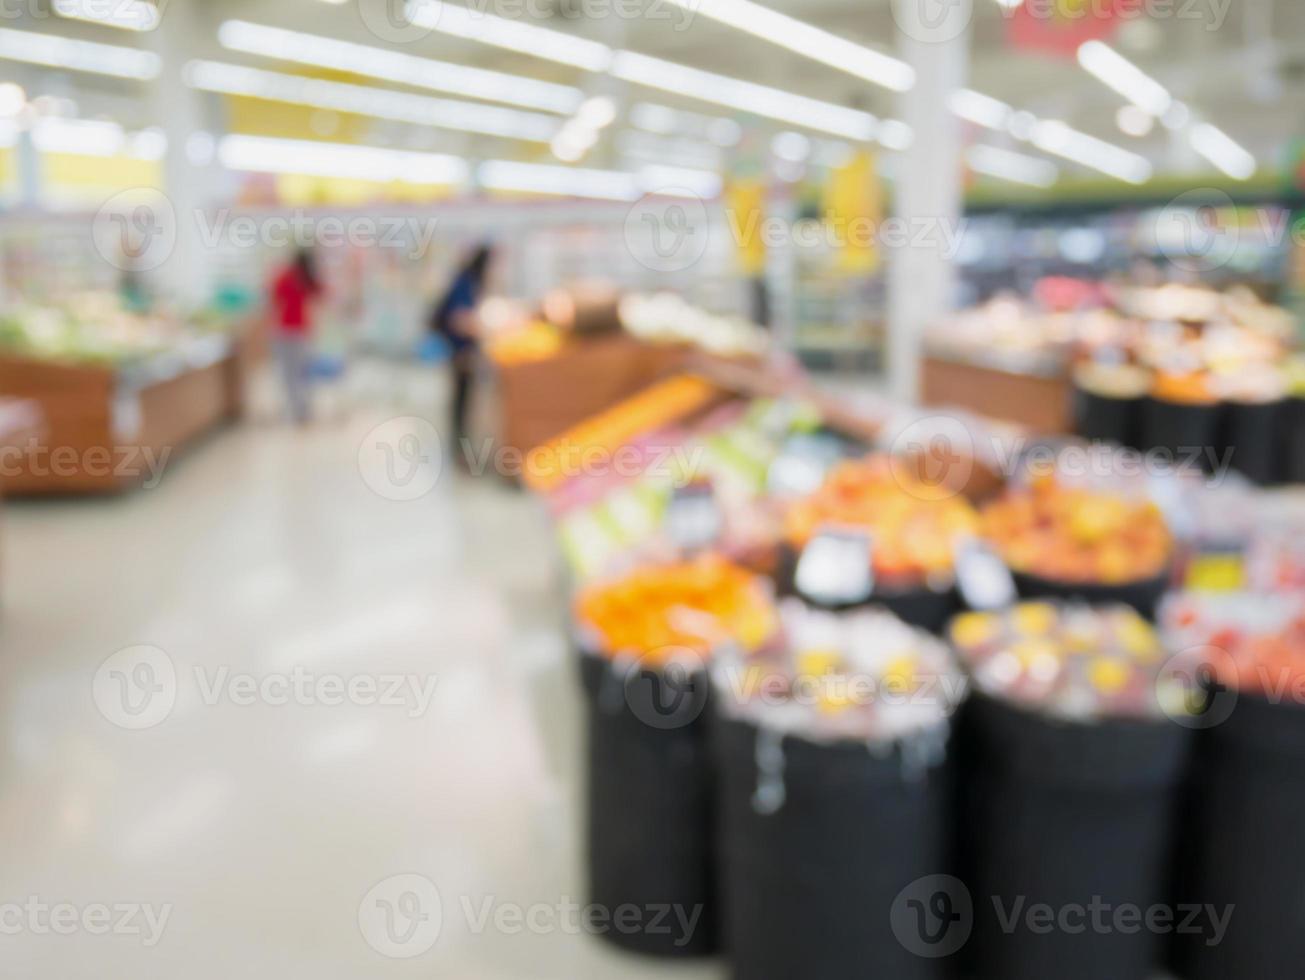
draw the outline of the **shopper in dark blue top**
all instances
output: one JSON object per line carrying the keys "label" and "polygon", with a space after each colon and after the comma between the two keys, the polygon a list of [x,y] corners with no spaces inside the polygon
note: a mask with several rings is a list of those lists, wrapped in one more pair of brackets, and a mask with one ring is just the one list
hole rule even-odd
{"label": "shopper in dark blue top", "polygon": [[467,432],[467,416],[472,395],[479,328],[476,311],[482,299],[493,254],[492,245],[484,244],[475,249],[453,280],[444,296],[437,305],[431,319],[431,327],[448,342],[452,353],[453,389],[450,420],[451,449],[455,461],[465,465],[468,457],[465,439]]}

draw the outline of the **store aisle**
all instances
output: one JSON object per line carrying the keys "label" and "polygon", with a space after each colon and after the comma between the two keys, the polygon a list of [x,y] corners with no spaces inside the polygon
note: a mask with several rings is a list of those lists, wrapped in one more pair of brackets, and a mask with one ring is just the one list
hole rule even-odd
{"label": "store aisle", "polygon": [[[544,521],[534,501],[499,484],[443,475],[430,495],[408,503],[384,499],[361,477],[357,455],[366,432],[395,412],[372,409],[344,424],[300,432],[260,424],[222,434],[171,465],[161,485],[117,500],[14,504],[5,528],[4,614],[0,627],[0,906],[23,905],[24,922],[50,920],[49,907],[70,906],[88,923],[110,908],[108,936],[91,926],[60,936],[56,924],[0,937],[6,980],[91,977],[173,978],[548,977],[657,977],[672,971],[619,955],[577,931],[573,903],[583,900],[577,818],[578,707],[562,637],[557,565]],[[410,903],[427,886],[399,875],[420,875],[437,887],[440,909]],[[719,975],[714,966],[674,970],[684,980]]]}

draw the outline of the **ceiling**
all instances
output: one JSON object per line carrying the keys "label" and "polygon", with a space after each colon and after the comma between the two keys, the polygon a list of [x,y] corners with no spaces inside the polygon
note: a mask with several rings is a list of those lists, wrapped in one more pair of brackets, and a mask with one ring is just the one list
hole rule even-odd
{"label": "ceiling", "polygon": [[[1295,0],[1136,0],[1157,16],[1126,22],[1111,44],[1206,119],[1220,126],[1266,163],[1275,163],[1288,139],[1297,134],[1305,108],[1305,4]],[[469,4],[510,14],[527,9],[538,24],[696,68],[772,86],[889,117],[900,112],[897,94],[661,0],[638,0],[642,16],[593,16],[596,12],[629,11],[632,0],[464,0]],[[1144,139],[1124,135],[1114,121],[1125,100],[1088,74],[1072,58],[1013,49],[1007,38],[1012,15],[996,0],[973,0],[970,87],[1041,116],[1063,119],[1082,130],[1150,157],[1160,170],[1202,169],[1203,162],[1169,144],[1178,142],[1160,126]],[[315,0],[169,0],[167,18],[184,4],[193,4],[194,29],[186,42],[189,55],[282,70],[304,70],[221,49],[216,40],[216,26],[230,17],[591,89],[605,82],[578,69],[439,33],[424,33],[399,43],[383,40],[367,27],[390,0],[354,0],[341,4]],[[149,125],[150,102],[141,98],[142,85],[0,62],[0,77],[18,78],[34,95],[50,89],[75,96],[87,113],[104,112],[130,126]],[[897,42],[896,21],[890,0],[761,0],[767,5],[868,47],[893,53]],[[27,17],[4,25],[120,44],[156,44],[150,36],[57,19]],[[643,99],[728,116],[729,110],[636,87],[623,94],[628,101]],[[464,136],[447,142],[465,153],[490,152]],[[393,126],[376,128],[380,140],[405,139]],[[1007,142],[1006,137],[974,133],[987,142]]]}

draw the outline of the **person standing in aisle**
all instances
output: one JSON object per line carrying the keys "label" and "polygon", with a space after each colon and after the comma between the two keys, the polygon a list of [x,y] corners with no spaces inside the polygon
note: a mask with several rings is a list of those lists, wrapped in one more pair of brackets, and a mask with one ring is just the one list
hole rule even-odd
{"label": "person standing in aisle", "polygon": [[450,347],[453,384],[450,415],[451,450],[458,465],[467,466],[466,443],[468,414],[473,392],[477,350],[479,346],[479,323],[476,312],[484,293],[494,252],[491,244],[482,244],[473,251],[452,281],[443,297],[435,307],[430,326],[444,338]]}
{"label": "person standing in aisle", "polygon": [[292,420],[299,425],[307,424],[310,418],[309,369],[309,346],[312,329],[313,303],[322,291],[314,257],[310,250],[301,247],[292,260],[275,278],[270,289],[270,299],[275,318],[273,343],[274,353],[282,375],[288,407]]}

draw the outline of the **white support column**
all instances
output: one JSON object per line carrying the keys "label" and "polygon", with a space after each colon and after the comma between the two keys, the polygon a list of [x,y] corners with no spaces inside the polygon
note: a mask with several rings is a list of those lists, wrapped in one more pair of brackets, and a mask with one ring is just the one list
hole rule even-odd
{"label": "white support column", "polygon": [[[969,55],[969,2],[947,4],[947,0],[899,0],[899,55],[916,70],[916,85],[900,98],[901,118],[914,130],[913,144],[898,158],[894,194],[894,217],[907,222],[909,245],[888,252],[888,378],[893,396],[912,402],[917,400],[923,331],[952,309],[955,281],[952,257],[947,254],[947,245],[959,231],[963,214],[961,125],[947,107],[948,94],[967,83]],[[921,15],[919,8],[934,6],[952,10],[940,20]],[[904,8],[912,8],[914,17],[906,17]],[[965,17],[952,20],[959,10]]]}
{"label": "white support column", "polygon": [[191,58],[199,56],[196,47],[200,39],[212,35],[213,27],[199,15],[204,5],[200,0],[171,0],[150,40],[162,60],[161,73],[152,84],[150,104],[152,120],[163,129],[167,139],[167,152],[163,162],[163,190],[175,212],[176,244],[170,256],[155,273],[159,291],[177,303],[184,312],[211,299],[214,255],[206,254],[200,216],[215,195],[214,168],[193,165],[188,159],[187,144],[197,131],[210,131],[207,111],[211,103],[204,95],[184,83],[184,66]]}

